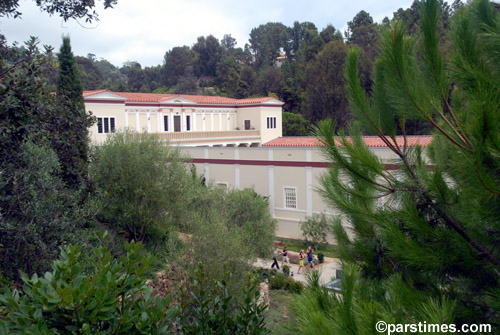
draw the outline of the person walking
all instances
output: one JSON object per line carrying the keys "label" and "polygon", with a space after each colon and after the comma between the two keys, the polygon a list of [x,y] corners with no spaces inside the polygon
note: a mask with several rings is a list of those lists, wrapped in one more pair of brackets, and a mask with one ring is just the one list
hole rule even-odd
{"label": "person walking", "polygon": [[309,269],[313,269],[314,268],[313,255],[313,250],[311,246],[309,246],[307,250],[307,254],[308,266]]}
{"label": "person walking", "polygon": [[274,253],[273,254],[273,263],[271,267],[272,268],[274,268],[276,265],[277,270],[281,269],[279,267],[279,265],[277,259],[280,251],[279,249],[275,249]]}
{"label": "person walking", "polygon": [[303,270],[303,274],[305,272],[304,263],[305,256],[304,251],[305,250],[300,250],[298,258],[299,260],[299,267],[297,273],[298,274],[299,274],[301,269]]}
{"label": "person walking", "polygon": [[284,248],[282,252],[282,264],[281,262],[282,268],[285,262],[290,266],[290,262],[289,260],[287,247],[288,246],[284,245]]}

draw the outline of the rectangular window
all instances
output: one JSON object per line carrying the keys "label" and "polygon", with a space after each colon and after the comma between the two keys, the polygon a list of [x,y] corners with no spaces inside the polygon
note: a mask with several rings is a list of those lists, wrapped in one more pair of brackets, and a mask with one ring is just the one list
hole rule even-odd
{"label": "rectangular window", "polygon": [[190,131],[190,115],[186,115],[186,131]]}
{"label": "rectangular window", "polygon": [[109,133],[109,118],[103,118],[104,124],[104,133]]}
{"label": "rectangular window", "polygon": [[275,129],[276,127],[276,117],[267,117],[267,129]]}
{"label": "rectangular window", "polygon": [[167,132],[168,130],[168,115],[164,115],[164,131]]}
{"label": "rectangular window", "polygon": [[103,133],[103,131],[102,118],[98,118],[97,121],[98,134],[99,133]]}
{"label": "rectangular window", "polygon": [[297,207],[297,192],[295,187],[284,187],[284,207],[288,209],[296,209]]}
{"label": "rectangular window", "polygon": [[114,132],[115,130],[115,118],[113,117],[100,117],[98,118],[97,119],[97,125],[98,133],[107,133]]}

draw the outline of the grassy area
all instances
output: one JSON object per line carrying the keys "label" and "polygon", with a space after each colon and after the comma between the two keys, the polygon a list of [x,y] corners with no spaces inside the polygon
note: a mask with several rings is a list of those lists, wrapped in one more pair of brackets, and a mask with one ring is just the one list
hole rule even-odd
{"label": "grassy area", "polygon": [[[299,252],[301,250],[307,250],[307,247],[312,244],[302,240],[292,239],[280,238],[275,239],[284,243],[288,246],[288,250],[293,251]],[[314,248],[314,254],[317,256],[320,251],[327,257],[336,258],[338,257],[336,250],[336,246],[328,244],[322,246],[318,248]]]}
{"label": "grassy area", "polygon": [[290,307],[293,301],[293,295],[289,291],[283,290],[269,290],[269,308],[266,313],[265,321],[272,335],[285,335],[293,333],[293,330],[291,324],[295,320],[296,316]]}

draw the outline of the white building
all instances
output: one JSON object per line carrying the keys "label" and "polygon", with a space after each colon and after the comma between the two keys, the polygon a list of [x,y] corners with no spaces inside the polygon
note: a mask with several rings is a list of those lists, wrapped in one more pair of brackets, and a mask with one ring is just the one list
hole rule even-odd
{"label": "white building", "polygon": [[[91,128],[91,138],[96,143],[102,143],[108,133],[116,129],[130,128],[137,131],[145,131],[159,134],[161,139],[168,140],[171,145],[176,145],[191,156],[199,174],[203,174],[206,180],[230,188],[241,189],[251,187],[259,194],[269,199],[270,212],[278,223],[277,235],[281,237],[302,238],[298,222],[315,213],[336,214],[323,200],[318,193],[320,175],[325,172],[329,164],[322,155],[319,139],[312,137],[282,137],[281,102],[273,98],[234,99],[221,97],[167,94],[125,93],[102,90],[84,92],[85,107],[97,117],[98,123]],[[364,141],[371,150],[386,163],[385,168],[392,171],[398,167],[393,164],[395,156],[378,137],[364,137]],[[406,136],[407,146],[427,146],[433,139],[429,136]],[[403,138],[398,138],[400,146],[404,143]]]}
{"label": "white building", "polygon": [[281,107],[284,103],[271,97],[242,99],[208,96],[168,94],[135,93],[113,92],[104,90],[97,91],[87,91],[83,93],[86,109],[96,116],[97,122],[90,130],[92,140],[96,143],[102,143],[105,139],[107,134],[116,129],[130,128],[139,132],[143,131],[159,134],[161,139],[167,140],[172,144],[187,146],[258,146],[275,138],[282,136],[282,116]]}

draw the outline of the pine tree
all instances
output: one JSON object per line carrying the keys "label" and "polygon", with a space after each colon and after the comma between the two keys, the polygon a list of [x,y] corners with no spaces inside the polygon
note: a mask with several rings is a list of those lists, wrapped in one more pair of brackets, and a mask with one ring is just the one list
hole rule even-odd
{"label": "pine tree", "polygon": [[[406,27],[397,22],[381,34],[380,57],[376,60],[374,86],[371,96],[367,95],[360,84],[357,61],[359,51],[351,50],[347,59],[346,74],[350,108],[358,121],[349,130],[350,137],[335,138],[333,121],[323,121],[318,127],[318,135],[325,139],[324,152],[334,163],[322,180],[322,195],[343,214],[334,227],[342,262],[356,264],[355,268],[347,267],[352,275],[360,274],[360,289],[344,293],[354,294],[357,300],[347,307],[332,307],[338,327],[346,314],[344,308],[361,313],[348,325],[349,333],[364,333],[360,330],[374,320],[399,321],[436,321],[440,323],[490,323],[496,328],[500,315],[500,124],[500,18],[487,0],[476,0],[454,15],[452,29],[453,53],[447,60],[440,51],[436,27],[440,16],[440,6],[438,0],[424,0],[421,4],[421,38],[405,36]],[[425,150],[407,145],[405,125],[408,120],[422,120],[432,124],[434,131],[432,144]],[[398,169],[390,172],[384,168],[384,162],[370,151],[362,140],[362,131],[371,133],[381,138],[394,155]],[[398,127],[403,131],[404,143],[396,143]],[[349,222],[355,234],[349,234],[342,221]]]}
{"label": "pine tree", "polygon": [[59,114],[51,115],[50,129],[52,146],[57,153],[62,167],[62,176],[67,185],[73,188],[78,188],[82,186],[87,177],[88,149],[89,138],[88,137],[88,128],[92,125],[93,119],[86,113],[82,93],[82,87],[75,59],[72,52],[69,37],[63,37],[63,43],[58,54],[59,68],[59,72],[57,82],[57,98],[60,108]]}

